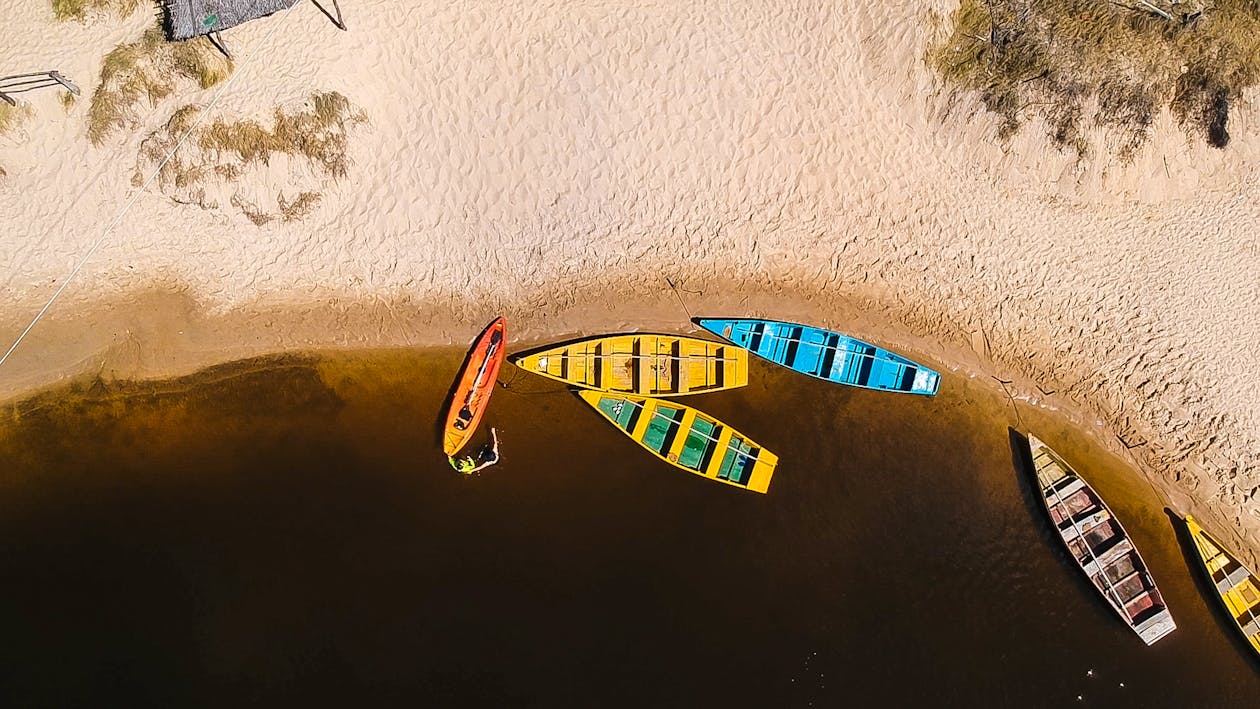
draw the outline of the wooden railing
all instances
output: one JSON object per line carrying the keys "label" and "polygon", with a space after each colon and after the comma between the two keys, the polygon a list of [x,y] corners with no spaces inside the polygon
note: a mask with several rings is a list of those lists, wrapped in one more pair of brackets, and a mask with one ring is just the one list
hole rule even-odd
{"label": "wooden railing", "polygon": [[74,95],[79,95],[79,88],[58,72],[54,71],[40,72],[15,75],[0,78],[0,100],[15,106],[17,102],[12,96],[14,94],[48,87],[61,86]]}

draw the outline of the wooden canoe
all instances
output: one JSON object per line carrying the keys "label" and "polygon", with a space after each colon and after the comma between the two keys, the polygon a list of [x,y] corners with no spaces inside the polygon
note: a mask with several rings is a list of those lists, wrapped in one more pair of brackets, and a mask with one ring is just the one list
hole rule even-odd
{"label": "wooden canoe", "polygon": [[1058,533],[1076,561],[1105,600],[1148,646],[1175,630],[1176,625],[1140,554],[1122,526],[1096,492],[1075,471],[1044,443],[1030,435],[1028,440],[1043,503]]}
{"label": "wooden canoe", "polygon": [[1213,585],[1215,590],[1234,623],[1253,650],[1260,658],[1260,579],[1230,553],[1212,536],[1203,529],[1191,515],[1187,515],[1184,520],[1204,568]]}
{"label": "wooden canoe", "polygon": [[745,386],[748,380],[748,356],[746,350],[726,343],[672,335],[646,334],[625,334],[594,337],[547,348],[512,358],[514,364],[526,371],[577,387],[611,392],[663,397],[709,392]]}
{"label": "wooden canoe", "polygon": [[701,327],[769,361],[818,379],[862,388],[934,396],[939,386],[939,373],[896,354],[863,341],[821,328],[773,320],[700,318],[695,321]]}
{"label": "wooden canoe", "polygon": [[444,452],[449,456],[453,455],[465,445],[478,426],[486,408],[506,352],[505,346],[506,328],[504,319],[500,317],[493,321],[481,334],[469,352],[450,403],[443,438]]}
{"label": "wooden canoe", "polygon": [[588,390],[578,392],[583,400],[632,439],[659,458],[683,470],[730,485],[762,493],[766,492],[778,461],[778,457],[723,423],[695,409],[672,401]]}

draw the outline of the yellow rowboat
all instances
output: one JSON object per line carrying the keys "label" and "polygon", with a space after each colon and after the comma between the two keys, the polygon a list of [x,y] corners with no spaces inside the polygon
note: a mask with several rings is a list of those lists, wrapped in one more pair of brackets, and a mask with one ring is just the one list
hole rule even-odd
{"label": "yellow rowboat", "polygon": [[1204,530],[1191,515],[1187,515],[1184,519],[1202,562],[1218,594],[1233,620],[1255,652],[1260,656],[1260,579],[1220,545],[1218,541]]}
{"label": "yellow rowboat", "polygon": [[634,440],[659,458],[679,468],[719,482],[762,493],[766,492],[778,461],[778,457],[719,421],[693,408],[681,404],[656,399],[587,390],[579,392],[583,400]]}
{"label": "yellow rowboat", "polygon": [[674,396],[715,391],[745,386],[748,380],[748,351],[731,344],[679,336],[652,334],[624,334],[589,338],[514,357],[512,362],[524,370],[574,386],[603,391],[652,396]]}

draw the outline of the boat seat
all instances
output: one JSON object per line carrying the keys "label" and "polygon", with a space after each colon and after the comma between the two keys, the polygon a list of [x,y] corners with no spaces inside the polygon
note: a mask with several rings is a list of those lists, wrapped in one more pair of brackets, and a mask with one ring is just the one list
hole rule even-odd
{"label": "boat seat", "polygon": [[1227,592],[1236,586],[1244,580],[1250,575],[1248,570],[1239,564],[1236,568],[1222,579],[1216,582],[1216,586],[1219,592],[1223,593]]}
{"label": "boat seat", "polygon": [[1118,543],[1126,538],[1122,531],[1108,519],[1104,523],[1093,526],[1085,531],[1085,539],[1097,557],[1102,558],[1104,554],[1114,548]]}
{"label": "boat seat", "polygon": [[1046,497],[1053,497],[1055,493],[1062,499],[1067,499],[1085,488],[1083,481],[1075,477],[1064,476],[1055,481],[1051,486],[1052,490],[1045,490]]}
{"label": "boat seat", "polygon": [[[1070,517],[1066,517],[1059,524],[1060,527],[1069,526],[1075,522],[1078,526],[1083,522],[1089,521],[1096,516],[1105,511],[1100,505],[1095,504],[1090,507],[1082,509],[1074,513],[1071,513],[1071,507],[1065,510],[1070,513]],[[1110,516],[1102,515],[1094,524],[1084,528],[1086,534],[1093,529],[1103,525]],[[1064,506],[1056,506],[1061,510]]]}
{"label": "boat seat", "polygon": [[902,365],[902,374],[901,379],[894,387],[901,391],[911,391],[914,386],[918,371],[917,367]]}
{"label": "boat seat", "polygon": [[1114,584],[1118,584],[1122,583],[1142,571],[1136,566],[1133,555],[1126,555],[1115,560],[1107,565],[1107,577]]}
{"label": "boat seat", "polygon": [[1145,583],[1145,580],[1140,577],[1140,572],[1136,570],[1119,581],[1112,583],[1112,587],[1119,592],[1124,592],[1121,596],[1127,604],[1132,602],[1149,591]]}
{"label": "boat seat", "polygon": [[1135,619],[1143,612],[1151,608],[1156,606],[1156,602],[1149,592],[1144,592],[1125,602],[1125,609],[1128,613],[1130,617]]}
{"label": "boat seat", "polygon": [[1101,546],[1091,548],[1089,553],[1081,561],[1087,572],[1091,575],[1099,572],[1101,568],[1109,567],[1120,557],[1133,551],[1132,543],[1124,536],[1118,533],[1111,537]]}
{"label": "boat seat", "polygon": [[[1149,623],[1161,624],[1166,623],[1171,624],[1175,629],[1175,624],[1161,600],[1158,600],[1144,609],[1136,613],[1131,616],[1133,623],[1134,629],[1141,629]],[[1140,630],[1138,634],[1142,634]]]}

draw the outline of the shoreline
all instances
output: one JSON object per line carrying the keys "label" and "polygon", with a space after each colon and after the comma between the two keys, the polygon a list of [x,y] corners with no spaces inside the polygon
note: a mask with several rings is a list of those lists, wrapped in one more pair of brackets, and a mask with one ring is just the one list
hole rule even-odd
{"label": "shoreline", "polygon": [[[935,337],[913,333],[914,315],[870,297],[822,292],[776,292],[736,286],[696,291],[661,284],[657,292],[612,306],[607,294],[588,293],[594,302],[539,308],[530,304],[501,305],[502,311],[474,303],[425,304],[409,300],[311,304],[211,310],[200,307],[185,292],[171,292],[155,288],[62,313],[49,312],[6,365],[6,376],[0,379],[0,404],[11,407],[74,383],[100,378],[109,382],[172,380],[257,357],[263,366],[286,357],[418,348],[463,348],[496,313],[506,314],[512,353],[555,341],[613,332],[650,331],[709,335],[690,323],[687,313],[771,317],[820,325],[872,342],[931,367],[970,379],[1012,401],[1011,425],[1020,430],[1018,409],[1070,425],[1100,448],[1122,460],[1174,510],[1204,518],[1253,565],[1260,556],[1260,545],[1250,541],[1260,527],[1246,525],[1246,507],[1233,510],[1203,498],[1201,491],[1184,485],[1184,462],[1158,452],[1177,449],[1183,442],[1160,440],[1158,431],[1126,412],[1134,403],[1122,404],[1115,416],[1093,407],[1089,397],[1069,398],[1044,385],[1066,375],[1017,371],[1002,365],[1012,353],[994,353],[986,334],[956,332]],[[1201,469],[1198,485],[1224,484],[1229,479]],[[1243,436],[1223,423],[1216,436],[1228,443]],[[1138,447],[1125,445],[1133,437],[1143,441]]]}
{"label": "shoreline", "polygon": [[[591,332],[689,329],[690,314],[768,316],[826,326],[982,380],[1031,406],[1060,409],[1161,486],[1164,496],[1260,553],[1260,355],[1260,248],[1252,234],[1260,216],[1260,141],[1249,96],[1231,106],[1232,142],[1224,152],[1191,139],[1162,111],[1141,151],[1127,164],[1108,153],[1105,131],[1089,136],[1100,150],[1085,161],[1053,150],[1035,124],[1004,144],[975,97],[944,92],[921,55],[935,31],[922,4],[754,4],[688,9],[597,0],[579,6],[527,2],[472,8],[425,1],[406,6],[374,0],[359,4],[350,31],[335,30],[314,7],[252,23],[230,33],[239,64],[210,121],[271,123],[277,109],[293,113],[317,92],[338,91],[365,121],[345,125],[344,177],[326,176],[296,154],[249,166],[236,183],[211,183],[218,207],[191,206],[182,192],[133,192],[147,142],[190,104],[208,106],[214,91],[186,81],[166,97],[135,102],[133,119],[98,146],[88,139],[88,116],[107,53],[140,37],[153,20],[145,13],[53,24],[47,6],[0,0],[14,20],[0,28],[0,58],[30,69],[58,68],[83,88],[82,100],[64,107],[54,93],[27,93],[34,116],[0,142],[0,210],[12,225],[0,239],[5,302],[0,308],[0,341],[6,349],[85,253],[101,248],[0,372],[0,402],[71,376],[162,377],[262,354],[305,350],[463,344],[496,313],[508,316],[510,340],[524,344]],[[247,211],[318,192],[300,216],[257,224]],[[126,203],[134,205],[105,241],[103,230]]]}

